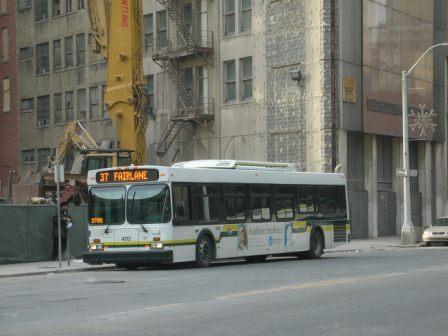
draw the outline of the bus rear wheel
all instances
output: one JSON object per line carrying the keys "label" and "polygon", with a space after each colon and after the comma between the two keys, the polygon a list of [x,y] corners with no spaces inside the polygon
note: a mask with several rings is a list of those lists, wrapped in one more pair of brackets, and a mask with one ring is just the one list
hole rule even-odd
{"label": "bus rear wheel", "polygon": [[205,268],[209,267],[213,258],[213,247],[211,239],[206,235],[202,235],[198,240],[196,244],[196,266],[200,268]]}
{"label": "bus rear wheel", "polygon": [[317,259],[321,258],[322,254],[323,254],[324,242],[322,233],[318,230],[314,230],[311,232],[310,241],[310,250],[306,252],[305,257],[308,259]]}

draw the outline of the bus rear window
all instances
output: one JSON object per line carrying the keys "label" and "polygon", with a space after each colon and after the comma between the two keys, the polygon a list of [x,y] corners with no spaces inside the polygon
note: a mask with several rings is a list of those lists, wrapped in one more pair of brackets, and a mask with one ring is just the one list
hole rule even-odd
{"label": "bus rear window", "polygon": [[96,224],[113,225],[123,224],[125,219],[125,199],[126,189],[123,187],[105,187],[103,188],[92,188],[89,193],[89,206],[88,210],[89,216],[89,221],[92,225]]}

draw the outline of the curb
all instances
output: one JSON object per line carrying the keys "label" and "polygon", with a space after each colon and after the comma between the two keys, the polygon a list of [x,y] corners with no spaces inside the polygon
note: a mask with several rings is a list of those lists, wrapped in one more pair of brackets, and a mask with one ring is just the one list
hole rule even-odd
{"label": "curb", "polygon": [[387,246],[375,247],[365,248],[351,249],[331,250],[325,250],[325,253],[348,253],[372,251],[384,251],[398,249],[421,248],[420,247],[422,246],[418,245],[403,245],[405,246],[399,245],[391,245]]}
{"label": "curb", "polygon": [[117,268],[114,266],[94,266],[92,267],[87,268],[67,269],[58,269],[43,271],[30,272],[26,273],[22,273],[6,274],[0,275],[0,279],[11,278],[21,277],[32,276],[40,275],[59,274],[66,273],[87,272],[89,271],[108,270]]}

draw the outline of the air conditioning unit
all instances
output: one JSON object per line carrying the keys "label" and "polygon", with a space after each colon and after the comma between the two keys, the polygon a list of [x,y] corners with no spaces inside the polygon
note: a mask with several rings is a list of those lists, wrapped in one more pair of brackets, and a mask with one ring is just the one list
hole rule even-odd
{"label": "air conditioning unit", "polygon": [[48,121],[44,119],[45,120],[38,120],[38,124],[37,122],[38,127],[42,127],[48,125]]}

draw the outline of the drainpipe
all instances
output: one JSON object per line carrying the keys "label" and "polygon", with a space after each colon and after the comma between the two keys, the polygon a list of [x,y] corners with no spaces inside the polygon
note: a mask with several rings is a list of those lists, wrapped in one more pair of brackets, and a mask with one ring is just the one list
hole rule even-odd
{"label": "drainpipe", "polygon": [[336,10],[336,0],[329,0],[331,5],[331,128],[332,148],[331,152],[332,158],[332,172],[335,168],[337,163],[337,134],[336,115],[337,111],[336,106],[337,99],[336,98],[337,92],[337,88],[336,86],[337,82],[336,73],[337,69],[336,50]]}

